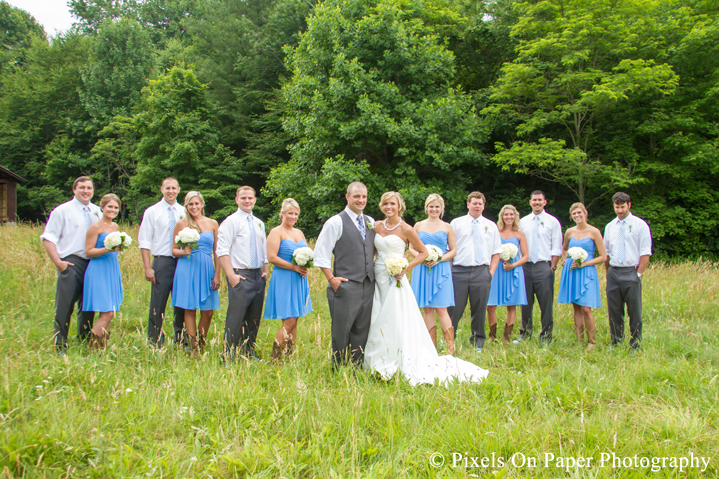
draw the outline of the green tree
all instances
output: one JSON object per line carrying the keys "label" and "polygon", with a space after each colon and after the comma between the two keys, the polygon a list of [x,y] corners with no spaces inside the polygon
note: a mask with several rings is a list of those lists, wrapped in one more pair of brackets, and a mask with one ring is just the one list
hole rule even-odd
{"label": "green tree", "polygon": [[73,159],[79,158],[75,153],[89,150],[95,138],[77,126],[87,124],[89,118],[79,98],[78,90],[81,85],[81,70],[87,61],[91,44],[88,38],[72,33],[57,37],[49,44],[43,39],[35,39],[27,51],[24,64],[0,75],[0,149],[3,164],[30,181],[18,189],[18,212],[21,217],[34,220],[41,219],[55,206],[66,199],[68,188],[74,178],[85,172],[84,167],[71,160],[60,165],[57,161],[49,170],[47,165],[61,143],[71,150]]}
{"label": "green tree", "polygon": [[643,180],[637,173],[636,158],[596,148],[597,124],[617,111],[618,105],[635,96],[648,97],[673,94],[679,81],[670,65],[636,55],[638,47],[645,39],[642,35],[648,17],[654,9],[654,3],[629,1],[597,2],[572,0],[559,2],[519,2],[516,7],[522,12],[519,21],[512,29],[512,35],[519,40],[517,60],[502,67],[502,75],[492,89],[491,98],[495,103],[484,110],[500,124],[511,122],[515,124],[518,139],[508,148],[499,142],[494,160],[505,168],[559,182],[572,191],[580,201],[586,201],[587,189],[595,187],[594,200],[618,187],[625,187]]}
{"label": "green tree", "polygon": [[[261,190],[271,169],[289,158],[287,147],[290,138],[282,129],[281,117],[283,109],[282,99],[277,89],[289,74],[285,66],[283,49],[285,45],[297,46],[299,35],[306,27],[306,17],[313,8],[314,0],[232,0],[208,3],[200,14],[182,21],[193,43],[187,50],[199,80],[208,85],[207,95],[210,101],[217,105],[216,111],[224,144],[231,148],[243,162],[243,182]],[[269,207],[268,200],[260,195],[256,209],[261,212]]]}
{"label": "green tree", "polygon": [[[297,140],[290,147],[291,161],[273,170],[264,192],[279,201],[288,196],[296,198],[303,207],[303,219],[311,234],[317,232],[323,220],[340,209],[347,181],[363,180],[374,194],[389,189],[400,191],[407,199],[409,216],[417,216],[423,209],[424,198],[429,191],[440,191],[451,201],[460,201],[470,180],[469,170],[484,162],[479,147],[487,134],[474,110],[472,99],[453,86],[455,72],[452,54],[423,19],[454,16],[438,13],[436,5],[382,0],[327,1],[317,7],[297,48],[287,48],[287,62],[294,76],[283,88],[285,102],[284,129]],[[370,212],[377,210],[372,199]]]}
{"label": "green tree", "polygon": [[24,61],[26,52],[30,47],[34,38],[45,40],[46,36],[44,30],[30,14],[19,8],[12,6],[5,1],[0,1],[0,72],[7,68],[21,65]]}
{"label": "green tree", "polygon": [[143,98],[134,119],[140,138],[136,151],[137,164],[136,173],[131,180],[131,185],[136,194],[153,194],[164,178],[170,176],[177,178],[184,191],[196,189],[202,192],[210,211],[217,217],[226,216],[236,209],[233,202],[234,194],[241,172],[240,163],[221,142],[216,118],[206,95],[207,86],[199,81],[192,70],[177,65],[143,88]]}
{"label": "green tree", "polygon": [[84,88],[79,93],[87,111],[92,117],[97,130],[102,129],[116,115],[129,116],[133,106],[139,101],[142,89],[146,84],[153,67],[153,47],[148,34],[139,23],[130,19],[121,19],[117,21],[107,20],[93,40],[93,46],[89,62],[82,74]]}

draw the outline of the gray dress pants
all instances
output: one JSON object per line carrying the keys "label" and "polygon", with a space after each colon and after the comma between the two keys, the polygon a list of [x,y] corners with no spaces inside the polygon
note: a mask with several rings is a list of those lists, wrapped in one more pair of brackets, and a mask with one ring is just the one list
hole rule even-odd
{"label": "gray dress pants", "polygon": [[364,359],[364,351],[367,342],[370,326],[375,284],[366,276],[363,282],[353,281],[341,282],[336,293],[330,285],[327,286],[327,297],[331,318],[333,363],[335,367],[350,360],[356,366],[362,366]]}
{"label": "gray dress pants", "polygon": [[228,283],[228,306],[225,327],[225,358],[232,361],[237,353],[237,349],[240,348],[240,354],[250,357],[255,356],[255,346],[261,320],[261,316],[264,302],[266,279],[262,277],[262,269],[234,269],[235,273],[245,278],[234,287]]}
{"label": "gray dress pants", "polygon": [[642,336],[642,284],[635,267],[610,267],[607,272],[607,280],[606,291],[610,328],[611,344],[616,345],[624,340],[624,309],[626,305],[629,316],[631,339],[630,347],[637,348],[641,346]]}
{"label": "gray dress pants", "polygon": [[541,315],[542,330],[540,334],[540,340],[551,343],[553,328],[554,277],[550,261],[542,261],[537,263],[526,262],[523,266],[527,301],[527,305],[521,306],[521,312],[522,320],[520,332],[521,339],[528,339],[532,337],[533,331],[533,320],[532,318],[535,295],[539,304]]}
{"label": "gray dress pants", "polygon": [[61,351],[66,349],[72,313],[76,302],[78,304],[77,313],[77,338],[84,341],[93,326],[94,320],[94,312],[90,311],[86,312],[82,310],[83,298],[84,274],[90,261],[76,255],[70,255],[61,259],[74,264],[74,266],[69,266],[62,272],[58,274],[55,303],[54,332],[56,347]]}
{"label": "gray dress pants", "polygon": [[[148,324],[148,336],[150,343],[158,347],[162,347],[164,340],[164,333],[162,328],[164,320],[165,309],[173,288],[175,270],[177,263],[177,258],[165,256],[158,256],[153,259],[152,267],[155,273],[155,284],[152,284]],[[181,341],[184,325],[184,308],[173,307],[173,314],[174,340],[176,344]]]}
{"label": "gray dress pants", "polygon": [[453,265],[452,270],[452,277],[454,292],[454,307],[448,307],[448,313],[451,317],[456,339],[456,336],[459,322],[464,312],[466,305],[469,299],[471,317],[471,330],[470,343],[475,347],[482,348],[486,339],[485,329],[486,311],[492,280],[488,265],[466,267],[468,266]]}

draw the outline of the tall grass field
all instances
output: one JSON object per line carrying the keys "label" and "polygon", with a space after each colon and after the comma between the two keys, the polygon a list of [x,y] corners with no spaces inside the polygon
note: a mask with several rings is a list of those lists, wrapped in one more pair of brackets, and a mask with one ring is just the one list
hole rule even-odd
{"label": "tall grass field", "polygon": [[[469,311],[460,324],[457,356],[491,371],[485,383],[411,387],[398,376],[388,381],[350,367],[334,371],[330,363],[331,337],[324,278],[318,270],[311,270],[310,281],[314,312],[298,322],[298,352],[283,364],[242,360],[228,367],[219,362],[228,292],[224,284],[220,293],[222,308],[215,314],[203,360],[193,360],[170,344],[156,352],[145,342],[150,285],[145,281],[139,249],[134,245],[120,257],[125,300],[111,326],[112,338],[105,352],[90,352],[75,339],[75,316],[71,325],[70,349],[65,357],[55,354],[51,337],[57,273],[39,241],[41,226],[0,226],[0,478],[141,478],[229,477],[284,478],[575,477],[580,478],[719,477],[719,272],[716,264],[699,261],[671,265],[652,261],[644,277],[644,349],[631,355],[627,338],[621,348],[610,349],[606,304],[596,312],[598,349],[590,354],[575,344],[571,306],[555,305],[554,342],[542,349],[537,339],[517,345],[489,344],[480,355],[469,346]],[[268,359],[279,321],[263,320],[258,340],[258,354]],[[172,323],[167,319],[164,332],[172,337]],[[500,307],[500,337],[505,319]],[[539,325],[539,310],[535,308],[535,324]],[[603,285],[605,268],[598,267]],[[134,239],[138,229],[128,228]]]}

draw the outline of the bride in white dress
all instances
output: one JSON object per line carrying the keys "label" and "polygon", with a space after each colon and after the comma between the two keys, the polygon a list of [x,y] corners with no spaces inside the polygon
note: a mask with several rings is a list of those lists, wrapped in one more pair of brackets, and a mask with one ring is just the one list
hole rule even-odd
{"label": "bride in white dress", "polygon": [[[375,287],[369,335],[365,350],[364,363],[366,369],[376,371],[387,380],[399,370],[412,386],[419,384],[447,383],[453,380],[479,382],[488,376],[488,371],[468,362],[449,356],[438,356],[425,324],[409,282],[405,276],[406,272],[422,262],[427,256],[427,250],[412,227],[402,221],[401,216],[405,209],[404,201],[398,192],[385,192],[381,198],[380,207],[387,220],[375,222],[375,246],[377,253],[375,264]],[[390,276],[385,266],[385,260],[390,257],[404,257],[407,240],[419,253],[404,271],[395,276]],[[401,287],[396,287],[399,280]]]}

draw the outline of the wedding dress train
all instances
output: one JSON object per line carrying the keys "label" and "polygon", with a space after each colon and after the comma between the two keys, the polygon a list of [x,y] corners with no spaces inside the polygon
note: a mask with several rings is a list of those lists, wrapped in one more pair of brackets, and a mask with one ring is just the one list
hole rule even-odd
{"label": "wedding dress train", "polygon": [[402,287],[397,287],[397,280],[386,271],[385,260],[389,257],[403,257],[405,250],[405,242],[396,235],[381,236],[376,234],[375,243],[377,254],[375,265],[375,287],[369,335],[365,350],[364,364],[366,369],[376,371],[384,378],[390,378],[399,370],[412,386],[419,384],[449,383],[453,380],[479,382],[488,376],[488,371],[468,362],[449,356],[438,356],[409,283],[405,276],[401,281]]}

